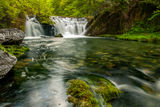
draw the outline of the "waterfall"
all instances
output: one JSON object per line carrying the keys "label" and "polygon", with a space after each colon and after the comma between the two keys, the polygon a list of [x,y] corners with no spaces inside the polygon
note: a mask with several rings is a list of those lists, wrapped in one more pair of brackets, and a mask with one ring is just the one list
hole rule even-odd
{"label": "waterfall", "polygon": [[63,36],[63,37],[67,38],[78,37],[83,37],[86,30],[86,26],[88,22],[86,18],[67,18],[56,16],[52,16],[51,19],[55,24],[54,27],[55,25],[56,30],[55,34],[58,35],[58,34],[62,34]]}
{"label": "waterfall", "polygon": [[34,16],[30,18],[27,14],[26,19],[26,36],[29,37],[39,37],[43,35],[44,35],[44,31],[41,25],[38,20],[37,20],[35,16]]}

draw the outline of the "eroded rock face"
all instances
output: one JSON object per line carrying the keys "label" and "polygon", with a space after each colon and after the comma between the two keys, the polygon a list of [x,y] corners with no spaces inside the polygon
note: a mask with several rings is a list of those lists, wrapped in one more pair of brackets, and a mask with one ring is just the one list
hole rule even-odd
{"label": "eroded rock face", "polygon": [[[144,3],[138,2],[141,0],[135,0],[135,1],[130,3],[127,8],[126,11],[116,8],[118,7],[114,7],[115,9],[114,11],[110,11],[108,10],[104,11],[96,16],[91,20],[89,22],[87,26],[87,28],[86,35],[91,36],[106,34],[122,34],[128,32],[133,25],[138,21],[140,22],[142,21],[146,21],[151,17],[153,13],[156,9],[156,6],[153,4],[148,3]],[[156,20],[153,24],[157,25],[158,24]]]}
{"label": "eroded rock face", "polygon": [[0,50],[0,79],[2,79],[12,68],[16,63],[17,62],[17,58],[16,57],[9,54]]}
{"label": "eroded rock face", "polygon": [[25,33],[22,31],[15,28],[16,29],[0,29],[0,44],[9,45],[17,45],[21,44],[25,36]]}

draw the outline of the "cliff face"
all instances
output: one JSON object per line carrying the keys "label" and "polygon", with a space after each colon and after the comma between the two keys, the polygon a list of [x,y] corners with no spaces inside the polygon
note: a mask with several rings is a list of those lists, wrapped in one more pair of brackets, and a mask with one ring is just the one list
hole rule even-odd
{"label": "cliff face", "polygon": [[133,2],[128,5],[125,9],[119,9],[119,7],[118,6],[112,7],[115,8],[111,11],[106,9],[105,11],[101,13],[96,16],[89,22],[87,26],[87,30],[86,35],[93,36],[103,34],[121,34],[127,32],[132,27],[135,22],[140,21],[147,21],[149,17],[151,17],[153,13],[156,9],[156,6],[152,4],[147,3],[139,2],[139,0],[135,1],[137,2]]}

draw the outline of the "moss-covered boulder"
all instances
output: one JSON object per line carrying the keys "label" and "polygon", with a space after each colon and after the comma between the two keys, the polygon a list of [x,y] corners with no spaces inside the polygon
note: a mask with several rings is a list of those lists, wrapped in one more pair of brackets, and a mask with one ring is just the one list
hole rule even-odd
{"label": "moss-covered boulder", "polygon": [[68,101],[74,104],[72,105],[75,107],[98,107],[98,105],[96,99],[95,100],[94,96],[91,91],[89,85],[88,87],[87,83],[81,80],[76,79],[74,80],[70,80],[69,83],[69,87],[67,93],[67,94],[71,96],[68,97]]}
{"label": "moss-covered boulder", "polygon": [[103,98],[106,104],[113,100],[114,99],[116,99],[119,95],[121,92],[121,91],[114,86],[111,82],[103,78],[92,76],[88,77],[90,78],[90,81],[91,79],[93,83],[96,87],[94,89],[96,93],[100,94]]}
{"label": "moss-covered boulder", "polygon": [[95,76],[87,76],[87,78],[83,80],[79,79],[70,80],[68,83],[69,83],[69,87],[67,92],[68,96],[69,94],[68,101],[74,104],[72,105],[75,107],[96,107],[100,106],[99,99],[97,99],[97,95],[101,97],[103,99],[106,106],[111,106],[111,101],[115,99],[120,95],[121,91],[114,86],[111,82],[103,78]]}
{"label": "moss-covered boulder", "polygon": [[63,37],[63,35],[61,34],[59,34],[54,37]]}

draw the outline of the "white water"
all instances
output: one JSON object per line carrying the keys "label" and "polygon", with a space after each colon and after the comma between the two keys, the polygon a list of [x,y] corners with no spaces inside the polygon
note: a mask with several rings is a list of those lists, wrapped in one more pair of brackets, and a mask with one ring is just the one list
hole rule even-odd
{"label": "white water", "polygon": [[37,20],[35,16],[31,18],[28,16],[26,16],[26,36],[27,38],[31,38],[36,37],[36,38],[41,36],[44,35],[44,31],[41,25],[38,20]]}
{"label": "white water", "polygon": [[86,26],[88,22],[87,19],[83,18],[65,18],[56,16],[52,16],[51,19],[55,24],[54,27],[55,25],[56,31],[56,35],[61,34],[62,34],[64,38],[73,38],[80,37],[84,37],[84,34],[86,30]]}

